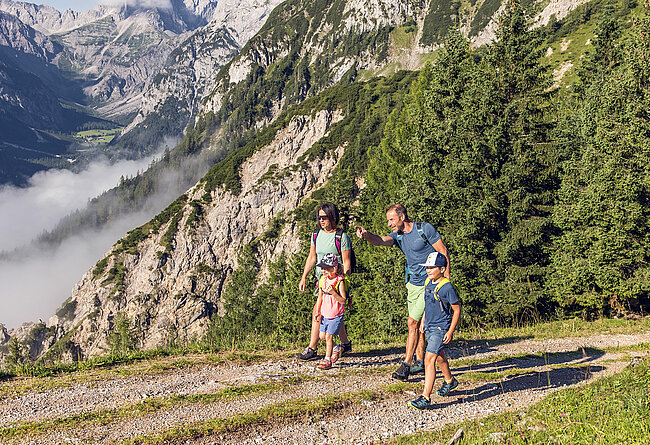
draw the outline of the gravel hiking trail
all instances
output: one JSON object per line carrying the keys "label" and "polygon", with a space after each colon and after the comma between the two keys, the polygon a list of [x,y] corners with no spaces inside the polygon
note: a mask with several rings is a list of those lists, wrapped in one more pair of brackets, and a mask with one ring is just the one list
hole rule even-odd
{"label": "gravel hiking trail", "polygon": [[[318,361],[304,362],[282,356],[247,365],[227,362],[216,364],[203,363],[185,368],[123,376],[95,377],[87,381],[35,386],[31,389],[13,392],[8,389],[15,381],[0,383],[0,442],[10,444],[61,444],[120,443],[138,438],[150,439],[167,432],[167,443],[226,444],[356,444],[381,443],[393,437],[423,430],[435,430],[446,424],[502,412],[520,410],[542,399],[552,392],[619,372],[636,356],[648,354],[640,344],[650,343],[650,332],[632,335],[599,335],[546,340],[508,339],[489,341],[455,342],[448,352],[451,368],[461,385],[446,398],[433,395],[433,410],[417,411],[406,403],[420,394],[424,375],[411,376],[407,384],[396,386],[391,374],[401,361],[404,348],[380,348],[366,352],[353,352],[341,358],[332,369],[325,371],[316,368]],[[320,413],[307,412],[292,416],[274,415],[278,407],[292,402],[297,407],[334,395],[361,394]],[[200,433],[177,432],[216,421],[228,421],[228,428],[202,429]],[[267,413],[253,421],[236,421],[262,412]],[[228,392],[228,396],[210,397]],[[440,373],[435,388],[441,383]],[[441,444],[449,438],[440,438]]]}

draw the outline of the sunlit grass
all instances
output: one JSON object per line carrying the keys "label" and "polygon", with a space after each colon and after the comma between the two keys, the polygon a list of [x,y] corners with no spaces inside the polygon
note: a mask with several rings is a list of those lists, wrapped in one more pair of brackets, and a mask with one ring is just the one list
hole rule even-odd
{"label": "sunlit grass", "polygon": [[650,359],[646,358],[616,375],[599,379],[592,383],[555,392],[540,402],[522,411],[509,412],[447,426],[441,430],[400,437],[393,441],[397,444],[431,444],[436,442],[445,443],[461,426],[465,432],[459,444],[474,444],[491,442],[513,444],[561,443],[566,444],[636,444],[647,443],[650,432],[650,384]]}

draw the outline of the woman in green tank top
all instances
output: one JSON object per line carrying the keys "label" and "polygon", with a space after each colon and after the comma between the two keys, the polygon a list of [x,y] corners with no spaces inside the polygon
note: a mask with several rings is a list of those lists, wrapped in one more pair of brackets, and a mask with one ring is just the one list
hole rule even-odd
{"label": "woman in green tank top", "polygon": [[[337,241],[337,226],[339,222],[339,212],[337,206],[331,203],[325,203],[319,207],[317,214],[317,227],[312,236],[310,250],[299,285],[300,292],[305,292],[307,276],[321,258],[328,253],[335,254],[342,263],[345,275],[349,275],[351,271],[351,241],[347,234],[339,232]],[[310,345],[296,357],[302,360],[309,360],[315,358],[317,354],[316,350],[319,338],[320,318],[320,308],[313,306]],[[341,345],[336,353],[340,354],[351,351],[351,343],[347,337],[347,333],[343,324],[339,334]],[[322,273],[317,266],[316,273],[318,279]]]}

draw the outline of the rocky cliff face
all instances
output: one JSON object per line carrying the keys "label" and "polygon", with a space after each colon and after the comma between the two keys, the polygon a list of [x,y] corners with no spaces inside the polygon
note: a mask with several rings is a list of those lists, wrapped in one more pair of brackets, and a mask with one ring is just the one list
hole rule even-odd
{"label": "rocky cliff face", "polygon": [[0,110],[4,113],[3,120],[9,118],[37,128],[58,129],[66,125],[68,114],[60,105],[59,98],[73,100],[81,95],[79,89],[75,89],[74,84],[65,78],[52,62],[63,50],[62,46],[51,40],[45,35],[22,23],[15,17],[0,11]]}
{"label": "rocky cliff face", "polygon": [[53,42],[42,33],[27,25],[14,16],[6,13],[0,10],[0,46],[9,47],[17,51],[34,56],[46,62],[51,62],[55,56],[63,50],[62,46]]}
{"label": "rocky cliff face", "polygon": [[[108,334],[114,329],[117,316],[124,317],[132,321],[139,348],[150,348],[163,345],[171,339],[186,340],[203,335],[210,315],[217,311],[224,283],[235,266],[238,249],[266,231],[270,219],[295,209],[315,189],[324,184],[343,151],[343,146],[324,158],[307,164],[298,164],[298,158],[327,133],[331,125],[342,118],[341,112],[321,111],[312,116],[295,116],[285,128],[278,131],[273,141],[260,150],[244,163],[241,168],[242,188],[238,195],[222,188],[209,192],[210,204],[206,200],[204,186],[199,184],[186,193],[183,205],[173,217],[138,245],[135,253],[123,252],[119,243],[104,257],[105,266],[100,273],[97,268],[88,272],[74,288],[71,297],[59,312],[48,321],[47,326],[57,340],[64,339],[85,357],[105,353],[109,347]],[[283,228],[279,238],[263,249],[261,262],[265,263],[283,253],[294,253],[300,248],[295,225],[289,223]],[[266,173],[273,163],[275,172],[296,170],[280,182]],[[199,219],[193,211],[198,204],[202,208]]]}

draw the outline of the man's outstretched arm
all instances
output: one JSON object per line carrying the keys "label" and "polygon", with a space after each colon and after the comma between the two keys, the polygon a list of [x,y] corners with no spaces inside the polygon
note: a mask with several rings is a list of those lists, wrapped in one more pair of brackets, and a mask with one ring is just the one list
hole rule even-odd
{"label": "man's outstretched arm", "polygon": [[356,226],[356,233],[358,237],[363,239],[373,245],[378,246],[382,246],[389,247],[394,244],[394,239],[389,236],[380,236],[372,233],[368,231],[364,228],[360,226]]}

